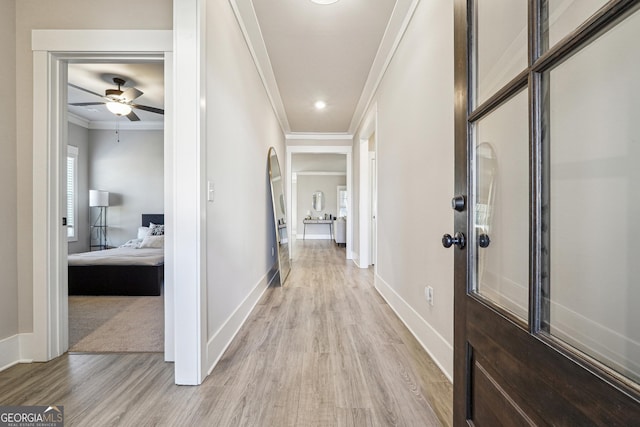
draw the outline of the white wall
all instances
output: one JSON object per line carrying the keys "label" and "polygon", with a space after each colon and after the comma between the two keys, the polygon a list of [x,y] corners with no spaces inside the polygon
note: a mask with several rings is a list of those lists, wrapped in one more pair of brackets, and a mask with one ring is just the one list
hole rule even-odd
{"label": "white wall", "polygon": [[[0,145],[0,181],[2,185],[0,192],[0,221],[3,225],[2,239],[0,239],[0,269],[2,276],[0,283],[0,353],[5,353],[2,340],[18,333],[18,282],[16,250],[18,236],[16,229],[17,224],[16,149],[16,90],[14,84],[16,76],[15,69],[15,0],[0,0],[0,55],[3,59],[0,63],[0,92]],[[0,369],[7,363],[0,354]]]}
{"label": "white wall", "polygon": [[[120,131],[120,141],[117,143],[115,131],[106,130],[89,130],[90,152],[89,159],[89,188],[110,192],[110,205],[107,210],[107,223],[108,229],[107,242],[109,246],[118,246],[137,235],[137,229],[141,224],[141,214],[151,214],[164,213],[164,173],[163,169],[164,155],[164,132],[160,130],[135,130]],[[92,224],[98,211],[94,208],[91,214]]]}
{"label": "white wall", "polygon": [[215,201],[207,203],[207,269],[208,366],[212,367],[268,284],[271,269],[277,261],[270,249],[276,245],[268,172],[268,153],[270,145],[275,147],[283,173],[286,174],[284,137],[230,5],[227,1],[210,0],[206,4],[206,96],[207,102],[206,127],[206,175],[215,187]]}
{"label": "white wall", "polygon": [[[378,112],[377,141],[378,195],[378,223],[376,287],[405,321],[449,377],[453,375],[453,252],[442,248],[441,241],[442,234],[453,231],[453,217],[450,204],[454,186],[453,45],[453,3],[445,0],[420,1],[420,3],[375,96]],[[359,135],[356,135],[354,146],[354,178],[358,189],[359,165]],[[424,287],[428,285],[434,287],[434,305],[430,306],[424,298]],[[354,224],[354,248],[358,250],[358,225]],[[354,193],[354,206],[358,206],[359,195],[357,189]]]}
{"label": "white wall", "polygon": [[[43,2],[38,0],[22,0],[15,2],[16,12],[16,91],[21,94],[12,105],[17,113],[17,185],[18,233],[21,237],[17,244],[18,260],[19,294],[19,319],[21,332],[31,332],[33,328],[32,220],[32,160],[33,156],[32,143],[33,101],[33,57],[31,47],[31,29],[172,29],[172,0],[141,0],[133,2],[122,0],[114,0],[107,5],[81,0],[56,0]],[[115,19],[105,19],[109,15]]]}
{"label": "white wall", "polygon": [[77,179],[77,206],[78,206],[76,222],[77,241],[69,242],[68,247],[68,253],[77,253],[89,251],[89,207],[88,209],[89,199],[89,129],[69,122],[68,133],[68,139],[67,143],[78,148]]}
{"label": "white wall", "polygon": [[[320,216],[324,217],[324,214],[330,214],[336,217],[338,213],[337,204],[337,185],[346,185],[346,175],[302,175],[298,174],[296,187],[297,191],[297,205],[295,208],[297,211],[297,230],[298,238],[302,238],[304,229],[303,221],[309,210],[314,218]],[[306,238],[314,238],[331,239],[329,226],[324,224],[310,224],[306,226]],[[324,194],[324,209],[319,212],[314,210],[312,206],[312,195],[317,191],[322,191]]]}

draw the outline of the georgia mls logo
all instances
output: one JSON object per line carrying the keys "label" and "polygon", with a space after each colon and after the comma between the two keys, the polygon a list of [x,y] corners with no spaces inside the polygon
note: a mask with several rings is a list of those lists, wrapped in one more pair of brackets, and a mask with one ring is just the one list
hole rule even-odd
{"label": "georgia mls logo", "polygon": [[56,406],[49,406],[44,412],[45,414],[51,411],[53,411],[58,414],[62,415],[62,411]]}
{"label": "georgia mls logo", "polygon": [[0,427],[63,427],[64,423],[64,406],[0,406]]}

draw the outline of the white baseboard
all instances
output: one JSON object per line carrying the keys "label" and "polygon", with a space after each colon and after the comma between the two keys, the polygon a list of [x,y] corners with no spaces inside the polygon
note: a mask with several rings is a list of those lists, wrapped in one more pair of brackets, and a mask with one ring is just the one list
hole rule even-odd
{"label": "white baseboard", "polygon": [[0,340],[0,372],[18,363],[29,363],[33,361],[30,359],[26,359],[23,357],[24,351],[22,348],[32,334],[17,334],[10,337]]}
{"label": "white baseboard", "polygon": [[236,309],[233,313],[207,343],[207,355],[208,367],[207,374],[210,374],[254,308],[268,287],[279,274],[276,264],[258,283],[250,293]]}
{"label": "white baseboard", "polygon": [[352,260],[357,267],[363,269],[368,268],[368,266],[363,265],[362,266],[360,257],[359,257],[355,252],[351,254],[353,255]]}
{"label": "white baseboard", "polygon": [[415,311],[391,286],[382,279],[379,275],[375,274],[375,287],[379,293],[431,357],[447,378],[452,382],[453,380],[453,346]]}

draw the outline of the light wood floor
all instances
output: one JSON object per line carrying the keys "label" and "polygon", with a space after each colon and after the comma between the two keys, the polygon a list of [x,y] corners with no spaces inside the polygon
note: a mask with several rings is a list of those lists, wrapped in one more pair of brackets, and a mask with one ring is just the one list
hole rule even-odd
{"label": "light wood floor", "polygon": [[327,241],[299,242],[292,271],[285,287],[268,290],[211,375],[198,388],[173,385],[173,365],[162,361],[162,354],[78,354],[66,355],[48,363],[18,365],[0,373],[0,405],[64,405],[66,425],[91,426],[187,425],[192,426],[425,426],[452,425],[452,386],[433,362],[374,289],[372,271],[359,269],[344,257],[344,252]]}

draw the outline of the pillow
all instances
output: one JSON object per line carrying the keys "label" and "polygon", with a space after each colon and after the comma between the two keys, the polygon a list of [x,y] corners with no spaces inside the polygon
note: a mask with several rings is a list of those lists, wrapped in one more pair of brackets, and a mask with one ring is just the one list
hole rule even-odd
{"label": "pillow", "polygon": [[141,243],[142,243],[142,239],[132,239],[120,246],[124,248],[126,247],[135,248],[139,248]]}
{"label": "pillow", "polygon": [[162,235],[158,236],[150,235],[143,239],[139,247],[140,248],[156,248],[163,249],[164,247],[164,236]]}
{"label": "pillow", "polygon": [[150,228],[148,227],[143,226],[138,228],[137,237],[137,239],[143,239],[148,235],[149,235]]}
{"label": "pillow", "polygon": [[152,223],[150,223],[149,232],[148,236],[157,236],[164,235],[164,225],[160,225]]}

